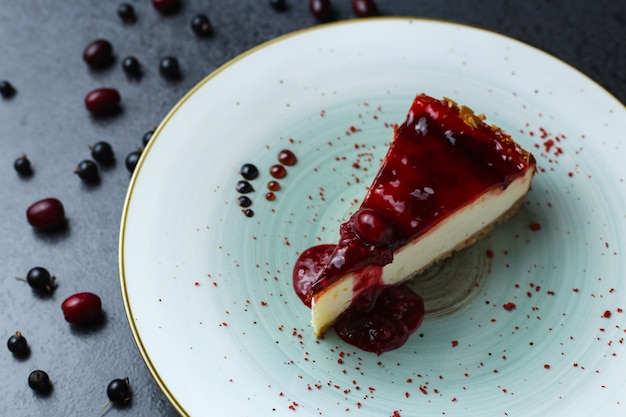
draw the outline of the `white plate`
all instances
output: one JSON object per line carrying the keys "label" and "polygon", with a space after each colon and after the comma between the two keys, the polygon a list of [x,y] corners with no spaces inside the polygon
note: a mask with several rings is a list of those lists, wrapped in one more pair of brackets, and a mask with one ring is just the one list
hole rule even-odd
{"label": "white plate", "polygon": [[[475,28],[436,21],[386,18],[338,23],[292,34],[253,49],[207,77],[176,106],[157,130],[131,182],[121,226],[120,259],[122,292],[132,330],[144,360],[167,397],[182,415],[279,416],[397,415],[494,416],[626,416],[626,312],[624,272],[626,112],[623,106],[589,79],[554,58],[516,41]],[[437,306],[425,296],[430,311],[419,331],[401,349],[377,357],[342,343],[331,330],[322,341],[312,339],[308,311],[291,290],[291,270],[298,253],[313,244],[335,242],[338,226],[363,195],[392,136],[392,125],[403,121],[415,93],[450,97],[483,113],[535,153],[541,170],[519,215],[491,233],[489,237],[426,273],[430,280],[465,293],[452,305]],[[300,159],[283,180],[275,202],[264,200],[268,171],[282,148],[292,149]],[[254,218],[242,215],[235,189],[239,167],[248,161],[257,165],[262,175],[252,182]],[[502,308],[508,301],[517,305],[513,311]]]}

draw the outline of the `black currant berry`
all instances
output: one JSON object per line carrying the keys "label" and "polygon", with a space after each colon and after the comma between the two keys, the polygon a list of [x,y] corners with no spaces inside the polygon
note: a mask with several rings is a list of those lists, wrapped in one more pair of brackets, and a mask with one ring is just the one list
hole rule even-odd
{"label": "black currant berry", "polygon": [[245,179],[249,180],[253,180],[257,178],[259,174],[259,172],[256,166],[252,164],[248,163],[245,163],[240,169],[240,173]]}
{"label": "black currant berry", "polygon": [[169,56],[161,59],[159,66],[159,70],[162,76],[167,79],[172,80],[176,80],[181,77],[180,68],[178,60],[174,57]]}
{"label": "black currant berry", "polygon": [[0,82],[0,96],[1,94],[3,98],[9,98],[13,96],[16,92],[16,90],[12,84],[8,81],[7,80],[3,80],[1,81]]}
{"label": "black currant berry", "polygon": [[96,163],[90,160],[82,160],[75,169],[74,172],[76,174],[85,182],[93,184],[99,182],[100,178],[98,167]]}
{"label": "black currant berry", "polygon": [[26,339],[18,330],[14,335],[10,336],[7,343],[8,350],[18,357],[26,357],[30,353],[30,349]]}
{"label": "black currant berry", "polygon": [[128,377],[121,379],[115,379],[110,382],[107,387],[107,396],[111,403],[118,405],[128,404],[131,400],[132,396]]}
{"label": "black currant berry", "polygon": [[89,147],[91,151],[91,154],[95,161],[104,165],[111,165],[114,161],[114,155],[112,146],[107,142],[103,141],[99,141]]}
{"label": "black currant berry", "polygon": [[125,160],[125,165],[127,169],[130,173],[133,173],[135,169],[141,155],[141,151],[137,150],[137,151],[130,152],[127,156]]}
{"label": "black currant berry", "polygon": [[253,187],[251,185],[248,181],[243,181],[243,180],[237,182],[236,189],[239,193],[246,194],[254,191]]}
{"label": "black currant berry", "polygon": [[131,24],[136,22],[137,18],[134,7],[128,3],[121,3],[117,9],[117,13],[120,18],[124,23]]}
{"label": "black currant berry", "polygon": [[206,37],[211,36],[213,32],[212,25],[209,18],[203,14],[198,14],[192,17],[191,23],[191,27],[193,31],[197,36],[202,37]]}
{"label": "black currant berry", "polygon": [[285,1],[286,0],[270,0],[269,2],[271,7],[275,10],[281,12],[286,10],[287,9],[287,5]]}
{"label": "black currant berry", "polygon": [[139,77],[141,74],[141,65],[137,58],[131,56],[127,56],[122,61],[122,69],[128,76],[133,77]]}
{"label": "black currant berry", "polygon": [[43,394],[49,393],[52,388],[52,385],[48,375],[45,371],[39,370],[35,370],[30,373],[28,380],[28,384],[31,389],[38,393]]}
{"label": "black currant berry", "polygon": [[56,279],[50,273],[46,268],[37,266],[32,268],[28,271],[26,276],[26,280],[28,284],[33,290],[41,292],[47,293],[51,292],[54,288],[55,283]]}
{"label": "black currant berry", "polygon": [[18,173],[19,175],[24,176],[28,176],[32,174],[32,168],[30,160],[29,160],[25,154],[23,154],[14,161],[14,168]]}
{"label": "black currant berry", "polygon": [[142,142],[143,146],[147,146],[148,143],[154,134],[155,128],[153,128],[144,133],[143,137],[142,138]]}

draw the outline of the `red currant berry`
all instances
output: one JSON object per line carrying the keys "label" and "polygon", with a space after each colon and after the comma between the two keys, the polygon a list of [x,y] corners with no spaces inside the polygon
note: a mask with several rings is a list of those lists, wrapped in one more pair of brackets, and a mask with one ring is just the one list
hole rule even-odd
{"label": "red currant berry", "polygon": [[75,293],[63,301],[61,307],[66,321],[73,324],[86,324],[95,322],[96,320],[100,318],[102,309],[100,297],[90,292]]}
{"label": "red currant berry", "polygon": [[378,15],[378,10],[376,4],[373,0],[352,0],[352,6],[354,14],[358,17],[369,17]]}
{"label": "red currant berry", "polygon": [[85,105],[88,111],[93,114],[102,114],[111,113],[118,109],[121,100],[121,96],[117,90],[112,88],[100,88],[92,91],[85,96]]}
{"label": "red currant berry", "polygon": [[393,229],[386,218],[381,214],[371,209],[361,209],[354,215],[354,229],[357,235],[367,244],[380,245],[388,244],[393,236]]}
{"label": "red currant berry", "polygon": [[47,229],[53,229],[63,225],[65,222],[65,212],[62,204],[57,198],[45,198],[34,203],[27,209],[26,214],[28,223],[35,228],[44,230]]}
{"label": "red currant berry", "polygon": [[91,68],[101,68],[105,67],[111,63],[113,59],[113,46],[109,41],[102,39],[97,39],[87,45],[83,52],[83,59]]}

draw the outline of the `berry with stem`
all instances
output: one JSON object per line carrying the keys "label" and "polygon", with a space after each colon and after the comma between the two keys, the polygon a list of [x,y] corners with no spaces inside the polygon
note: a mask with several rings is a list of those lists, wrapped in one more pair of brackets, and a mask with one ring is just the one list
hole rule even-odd
{"label": "berry with stem", "polygon": [[30,349],[26,339],[20,331],[16,331],[15,334],[11,335],[7,342],[7,346],[8,350],[18,357],[26,357],[30,353]]}
{"label": "berry with stem", "polygon": [[49,376],[45,371],[41,370],[36,370],[31,372],[28,378],[28,384],[30,388],[36,392],[41,394],[45,394],[51,391],[52,385]]}
{"label": "berry with stem", "polygon": [[14,168],[20,176],[28,176],[32,174],[32,167],[31,163],[26,154],[22,154],[21,156],[17,158],[14,162]]}
{"label": "berry with stem", "polygon": [[73,172],[78,175],[80,179],[87,183],[94,184],[100,181],[100,176],[99,172],[98,167],[94,161],[88,160],[82,160],[78,165]]}

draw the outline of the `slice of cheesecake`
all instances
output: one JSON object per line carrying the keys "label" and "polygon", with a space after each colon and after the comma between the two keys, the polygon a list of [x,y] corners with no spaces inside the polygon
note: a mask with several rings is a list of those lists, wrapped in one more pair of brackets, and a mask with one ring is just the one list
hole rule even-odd
{"label": "slice of cheesecake", "polygon": [[340,240],[326,260],[311,287],[310,296],[314,334],[318,337],[345,311],[356,301],[375,297],[379,289],[406,281],[432,264],[484,236],[497,223],[516,213],[529,190],[536,168],[535,158],[498,127],[484,123],[485,117],[448,99],[438,100],[422,94],[416,97],[404,123],[394,129],[394,138],[380,168],[359,209],[340,228]]}

